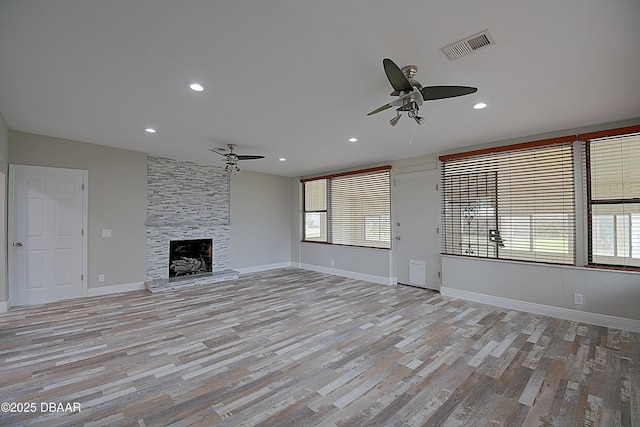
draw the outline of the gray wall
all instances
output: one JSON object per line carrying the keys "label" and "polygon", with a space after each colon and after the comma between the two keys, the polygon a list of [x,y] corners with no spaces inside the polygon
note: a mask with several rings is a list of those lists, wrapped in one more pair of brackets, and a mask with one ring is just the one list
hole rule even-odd
{"label": "gray wall", "polygon": [[[640,273],[573,267],[536,264],[528,263],[445,256],[442,263],[442,293],[450,293],[451,289],[539,305],[629,319],[640,320]],[[581,306],[574,305],[574,293],[583,294],[585,303]]]}
{"label": "gray wall", "polygon": [[[628,319],[640,320],[640,273],[579,267],[584,264],[586,249],[585,237],[579,228],[576,238],[577,267],[543,265],[514,262],[485,260],[463,257],[442,257],[442,279],[443,293],[451,294],[460,291],[517,301],[534,306],[554,307],[562,312],[567,310]],[[516,140],[490,144],[474,148],[482,148],[550,138],[562,135],[570,135],[639,124],[639,119],[595,126]],[[584,221],[581,206],[583,205],[581,181],[576,181],[576,221],[578,225]],[[584,295],[585,304],[581,306],[573,305],[575,293]],[[581,162],[577,162],[577,166],[581,166]]]}
{"label": "gray wall", "polygon": [[[9,129],[2,115],[0,115],[0,157],[6,161],[8,160],[9,148]],[[5,171],[6,173],[6,168]]]}
{"label": "gray wall", "polygon": [[257,269],[266,269],[290,264],[291,260],[292,222],[291,207],[292,203],[291,186],[292,179],[284,177],[242,170],[241,172],[231,175],[230,191],[231,197],[231,268],[241,272]]}
{"label": "gray wall", "polygon": [[[442,290],[464,293],[468,296],[475,294],[519,301],[532,306],[537,305],[592,314],[636,320],[640,320],[640,273],[609,270],[599,270],[581,267],[561,267],[458,257],[444,257],[442,261]],[[360,277],[367,274],[380,278],[379,282],[392,281],[396,273],[393,261],[389,263],[379,252],[328,245],[301,243],[301,231],[299,221],[291,228],[296,237],[297,251],[293,251],[292,260],[299,262],[302,267],[353,277]],[[500,141],[467,148],[461,151],[505,145],[571,134],[576,134],[639,124],[640,120],[635,120],[606,124],[507,141]],[[427,155],[392,162],[392,174],[432,170],[438,167],[438,155]],[[301,193],[298,189],[292,208],[297,218],[301,217]],[[584,306],[574,306],[573,293],[584,294],[585,302]],[[578,248],[578,261],[584,259],[583,248]],[[440,206],[440,197],[431,203]],[[440,246],[439,241],[425,243]],[[395,260],[395,253],[391,252],[390,258]],[[576,220],[581,221],[581,213]],[[580,237],[577,242],[585,242]]]}
{"label": "gray wall", "polygon": [[[85,169],[89,170],[89,287],[98,287],[97,274],[106,274],[107,281],[104,285],[143,282],[146,274],[146,154],[12,131],[7,132],[5,123],[0,119],[0,156],[8,151],[8,162],[19,164]],[[301,244],[301,207],[299,179],[243,171],[231,177],[231,269],[250,270],[290,263],[318,270],[372,279],[381,282],[391,280],[395,274],[393,265],[394,253],[389,251],[342,247],[314,244]],[[583,293],[585,298],[584,312],[635,319],[640,319],[640,313],[636,308],[640,303],[640,274],[569,267],[557,267],[540,265],[520,267],[513,263],[471,259],[457,259],[443,264],[443,287],[555,307],[576,309],[572,304],[572,293]],[[435,155],[392,162],[395,173],[433,169],[437,163]],[[570,131],[578,133],[635,124],[640,122],[636,120]],[[101,238],[101,229],[112,229],[112,239]],[[0,286],[0,303],[7,300],[7,288]],[[482,147],[509,144],[525,140],[489,143]]]}
{"label": "gray wall", "polygon": [[[147,180],[147,154],[91,144],[12,131],[8,131],[9,162],[20,164],[89,170],[88,273],[89,277],[88,288],[104,286],[145,282],[147,270],[146,262]],[[232,176],[231,191],[231,268],[242,270],[255,270],[275,266],[290,265],[292,249],[291,216],[292,195],[290,178],[245,171]],[[0,302],[6,301],[8,294],[6,286],[0,289]],[[112,229],[112,238],[101,238],[102,229]],[[98,284],[97,279],[99,274],[105,274],[106,282]]]}
{"label": "gray wall", "polygon": [[[146,274],[146,235],[145,231],[146,209],[147,157],[143,153],[19,132],[11,131],[9,135],[9,162],[15,164],[30,165],[88,170],[88,288],[144,282]],[[103,228],[112,230],[112,238],[101,238]],[[105,283],[98,283],[98,274],[105,274]]]}
{"label": "gray wall", "polygon": [[289,192],[291,199],[290,209],[291,221],[290,227],[291,233],[290,235],[291,239],[290,243],[291,247],[291,251],[290,258],[293,265],[298,265],[300,261],[300,241],[302,237],[302,190],[299,176],[291,179]]}
{"label": "gray wall", "polygon": [[392,266],[393,256],[391,250],[382,249],[364,248],[316,243],[300,243],[299,255],[300,259],[300,266],[307,269],[351,277],[383,284],[392,284]]}
{"label": "gray wall", "polygon": [[7,225],[6,221],[7,213],[7,187],[6,187],[8,172],[9,144],[9,130],[4,118],[0,114],[0,193],[5,197],[0,197],[0,289],[0,312],[7,309],[6,304],[8,297],[7,266],[6,247],[7,249]]}
{"label": "gray wall", "polygon": [[[384,284],[395,284],[397,275],[394,250],[364,248],[301,242],[302,236],[302,188],[299,177],[292,181],[292,194],[294,198],[292,205],[292,214],[294,218],[292,222],[292,262],[304,268],[373,281]],[[384,163],[392,165],[392,178],[397,174],[432,170],[437,168],[437,157],[433,155],[421,156]],[[363,165],[360,169],[382,165],[380,164]],[[392,189],[392,216],[394,211],[394,197]],[[327,171],[328,174],[336,171]]]}
{"label": "gray wall", "polygon": [[[292,262],[302,268],[355,278],[385,284],[394,284],[394,254],[392,250],[384,249],[365,248],[318,243],[300,242],[303,236],[302,223],[302,185],[299,178],[295,178],[292,184],[292,193],[295,198],[292,204],[292,211],[296,219],[291,225],[292,232],[295,237],[295,249],[292,253]],[[365,168],[390,164],[386,162],[372,165],[361,166]],[[328,171],[325,173],[337,173],[343,171]]]}

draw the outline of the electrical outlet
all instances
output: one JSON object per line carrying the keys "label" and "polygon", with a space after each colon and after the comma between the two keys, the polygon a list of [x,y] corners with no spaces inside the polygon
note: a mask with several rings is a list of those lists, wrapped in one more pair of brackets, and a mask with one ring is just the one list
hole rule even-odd
{"label": "electrical outlet", "polygon": [[98,282],[100,283],[104,283],[105,281],[105,276],[104,274],[100,274],[98,277]]}
{"label": "electrical outlet", "polygon": [[105,238],[110,238],[111,236],[111,230],[104,229],[103,231],[102,229],[102,237]]}
{"label": "electrical outlet", "polygon": [[580,306],[584,305],[584,296],[581,294],[576,294],[578,293],[574,294],[574,304],[576,305],[580,305]]}

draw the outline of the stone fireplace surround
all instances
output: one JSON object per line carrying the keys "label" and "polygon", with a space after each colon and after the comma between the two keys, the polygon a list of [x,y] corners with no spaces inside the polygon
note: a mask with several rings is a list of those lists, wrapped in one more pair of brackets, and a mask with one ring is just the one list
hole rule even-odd
{"label": "stone fireplace surround", "polygon": [[[147,156],[147,275],[145,287],[152,292],[180,287],[205,284],[237,278],[239,273],[229,269],[230,260],[229,193],[229,175],[219,167],[152,156]],[[169,241],[185,239],[213,239],[213,273],[169,280]]]}

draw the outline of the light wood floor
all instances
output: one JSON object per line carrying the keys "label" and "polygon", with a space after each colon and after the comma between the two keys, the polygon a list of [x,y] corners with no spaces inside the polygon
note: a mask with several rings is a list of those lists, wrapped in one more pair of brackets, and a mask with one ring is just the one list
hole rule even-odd
{"label": "light wood floor", "polygon": [[[442,297],[438,293],[409,287],[380,285],[296,269],[285,269],[240,276],[238,280],[154,294],[144,291],[13,309],[0,317],[0,402],[36,403],[36,413],[0,413],[0,426],[22,426],[197,426],[308,426],[312,425],[363,426],[523,426],[640,426],[640,334],[555,319]],[[42,403],[81,404],[81,412],[41,412]]]}

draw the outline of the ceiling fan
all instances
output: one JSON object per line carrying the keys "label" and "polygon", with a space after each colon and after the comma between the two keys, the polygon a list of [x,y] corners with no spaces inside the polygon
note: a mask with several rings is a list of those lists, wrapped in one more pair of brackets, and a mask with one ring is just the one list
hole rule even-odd
{"label": "ceiling fan", "polygon": [[426,101],[456,97],[471,94],[476,92],[478,88],[465,86],[423,86],[413,78],[418,69],[415,65],[410,65],[400,68],[391,59],[385,58],[383,61],[383,66],[388,79],[394,90],[390,95],[399,97],[393,101],[382,106],[367,114],[372,115],[395,106],[397,115],[390,120],[390,124],[395,127],[401,116],[402,112],[406,112],[409,117],[414,119],[419,124],[423,124],[426,120],[418,115],[419,107]]}
{"label": "ceiling fan", "polygon": [[246,160],[261,159],[265,157],[261,155],[244,155],[236,154],[234,151],[236,147],[236,144],[227,144],[228,150],[220,148],[212,149],[208,148],[208,150],[225,157],[225,172],[236,172],[240,171],[237,163],[241,160]]}

